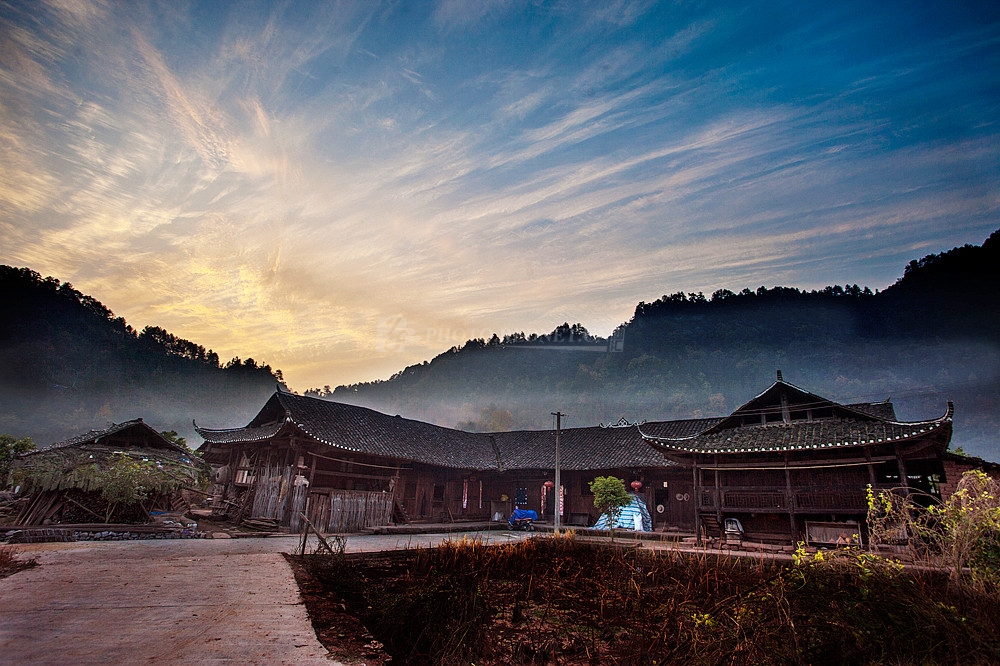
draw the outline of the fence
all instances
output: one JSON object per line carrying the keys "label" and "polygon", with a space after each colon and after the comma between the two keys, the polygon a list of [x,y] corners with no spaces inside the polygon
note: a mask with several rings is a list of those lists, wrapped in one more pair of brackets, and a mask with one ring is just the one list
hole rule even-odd
{"label": "fence", "polygon": [[[333,489],[313,495],[315,505],[310,507],[309,515],[316,528],[329,533],[356,532],[369,526],[386,525],[392,521],[393,493]],[[251,518],[272,519],[294,531],[299,529],[301,514],[305,509],[310,487],[301,483],[296,486],[297,468],[290,466],[263,468],[256,472]]]}
{"label": "fence", "polygon": [[257,474],[251,517],[258,518],[275,519],[282,525],[297,531],[299,524],[299,516],[305,505],[305,501],[308,494],[308,486],[304,484],[296,485],[297,468],[289,466],[284,468],[280,467],[265,468]]}
{"label": "fence", "polygon": [[[332,490],[327,500],[326,524],[319,527],[327,533],[336,533],[357,532],[369,526],[386,525],[390,523],[393,501],[393,493],[340,490]],[[311,511],[311,515],[322,515],[317,511],[321,507],[316,507]]]}

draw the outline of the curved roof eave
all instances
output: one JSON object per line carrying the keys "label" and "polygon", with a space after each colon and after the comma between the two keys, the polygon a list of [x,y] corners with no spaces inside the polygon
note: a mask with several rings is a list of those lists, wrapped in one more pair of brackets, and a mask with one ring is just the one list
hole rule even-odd
{"label": "curved roof eave", "polygon": [[288,421],[281,421],[267,426],[226,429],[208,429],[195,426],[195,431],[204,439],[206,443],[217,444],[245,443],[265,440],[275,436],[281,432]]}
{"label": "curved roof eave", "polygon": [[[879,437],[866,439],[833,441],[809,445],[793,445],[789,444],[766,447],[731,449],[681,446],[681,442],[689,442],[705,435],[711,428],[696,435],[679,438],[660,437],[646,434],[639,430],[644,441],[658,449],[686,454],[737,455],[756,453],[779,453],[866,446],[885,443],[909,441],[917,437],[928,435],[952,425],[954,406],[950,400],[945,414],[937,419],[913,422],[880,421],[887,425],[915,429],[895,437]],[[793,424],[782,423],[761,427],[778,428],[786,427]],[[793,425],[799,425],[804,422],[797,422]]]}

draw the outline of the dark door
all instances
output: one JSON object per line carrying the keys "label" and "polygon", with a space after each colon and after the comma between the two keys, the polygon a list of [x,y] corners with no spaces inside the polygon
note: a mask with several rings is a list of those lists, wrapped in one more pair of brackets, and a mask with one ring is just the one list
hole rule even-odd
{"label": "dark door", "polygon": [[654,526],[659,527],[665,526],[669,524],[670,516],[670,492],[668,488],[657,488],[654,493],[654,501],[652,511]]}
{"label": "dark door", "polygon": [[694,530],[695,499],[692,484],[671,483],[669,503],[665,508],[665,512],[669,517],[669,523],[683,529]]}

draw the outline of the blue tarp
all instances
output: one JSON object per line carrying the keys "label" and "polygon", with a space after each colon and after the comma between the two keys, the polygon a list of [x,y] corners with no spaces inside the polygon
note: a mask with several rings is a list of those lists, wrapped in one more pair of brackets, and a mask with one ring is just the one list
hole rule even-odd
{"label": "blue tarp", "polygon": [[[615,524],[616,529],[636,530],[638,525],[642,527],[637,531],[652,531],[652,521],[649,512],[643,499],[636,495],[632,495],[632,500],[630,504],[622,509]],[[608,518],[605,513],[597,521],[592,529],[598,529],[605,530],[609,529],[608,522]]]}
{"label": "blue tarp", "polygon": [[533,521],[537,521],[538,517],[537,513],[533,510],[528,510],[518,509],[514,508],[508,521],[512,526],[515,520],[526,519],[530,519]]}

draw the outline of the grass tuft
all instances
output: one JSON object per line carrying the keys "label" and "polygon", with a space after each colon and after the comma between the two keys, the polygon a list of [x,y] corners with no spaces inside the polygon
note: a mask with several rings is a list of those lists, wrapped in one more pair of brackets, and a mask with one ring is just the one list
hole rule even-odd
{"label": "grass tuft", "polygon": [[38,565],[37,561],[33,558],[25,559],[18,558],[19,552],[14,546],[8,545],[0,545],[0,578],[4,578],[20,571],[34,567]]}

